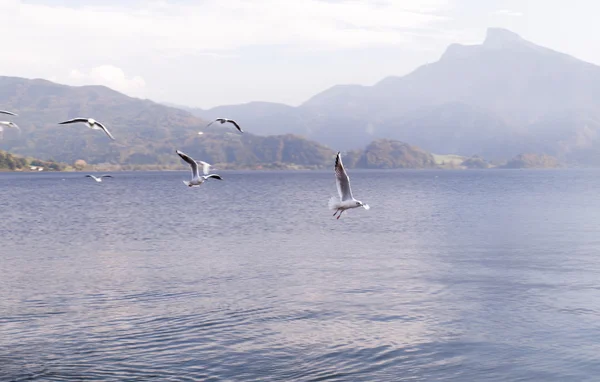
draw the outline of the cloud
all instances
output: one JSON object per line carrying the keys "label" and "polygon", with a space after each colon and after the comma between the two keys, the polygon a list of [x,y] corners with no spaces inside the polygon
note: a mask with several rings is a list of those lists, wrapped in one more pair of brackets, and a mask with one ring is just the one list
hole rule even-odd
{"label": "cloud", "polygon": [[[97,1],[76,3],[52,0],[0,0],[0,22],[4,30],[10,31],[10,37],[3,40],[0,74],[30,77],[53,78],[71,84],[100,83],[132,95],[149,95],[166,98],[166,93],[179,91],[190,83],[190,76],[205,77],[208,72],[198,67],[217,69],[225,66],[210,65],[206,62],[242,62],[242,58],[252,63],[269,59],[274,51],[289,53],[322,52],[395,46],[421,47],[420,35],[442,36],[439,26],[448,20],[443,16],[451,0],[328,0],[221,0],[179,1],[173,0]],[[279,60],[264,64],[278,67]]]}
{"label": "cloud", "polygon": [[504,10],[499,10],[495,12],[494,13],[494,14],[503,16],[516,17],[522,17],[524,14],[521,12],[503,9]]}
{"label": "cloud", "polygon": [[374,2],[354,0],[331,2],[320,0],[300,0],[291,2],[276,0],[210,0],[186,4],[164,1],[144,2],[141,8],[122,5],[68,7],[26,3],[15,0],[0,0],[0,19],[14,29],[18,42],[33,46],[44,40],[49,46],[43,51],[49,51],[58,46],[75,46],[88,53],[127,48],[133,51],[195,51],[216,52],[254,45],[301,45],[307,47],[346,48],[377,44],[403,43],[407,38],[404,30],[424,28],[445,18],[433,13],[447,4],[444,0],[380,1]]}
{"label": "cloud", "polygon": [[124,93],[129,95],[142,96],[146,84],[144,78],[137,76],[127,78],[123,70],[117,67],[110,65],[103,65],[93,68],[86,73],[76,69],[71,70],[67,78],[63,82],[73,85],[103,85]]}

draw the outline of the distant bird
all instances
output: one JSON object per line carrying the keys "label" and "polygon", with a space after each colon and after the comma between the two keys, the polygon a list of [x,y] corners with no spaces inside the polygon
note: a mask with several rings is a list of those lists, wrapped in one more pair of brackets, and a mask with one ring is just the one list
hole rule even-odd
{"label": "distant bird", "polygon": [[205,133],[201,131],[197,133],[199,134],[197,135],[202,135]]}
{"label": "distant bird", "polygon": [[220,122],[222,124],[226,123],[230,123],[234,125],[242,134],[243,132],[243,131],[241,127],[237,124],[237,122],[231,119],[223,118],[218,118],[213,121],[209,123],[206,127],[210,126],[211,125],[216,122]]}
{"label": "distant bird", "polygon": [[73,119],[61,122],[59,124],[63,124],[80,123],[78,122],[84,123],[90,128],[94,130],[102,130],[107,134],[110,139],[115,140],[115,139],[104,125],[97,121],[91,118],[75,118]]}
{"label": "distant bird", "polygon": [[[212,178],[222,180],[221,176],[214,174],[208,174],[211,165],[205,162],[201,161],[197,162],[192,158],[186,154],[176,149],[176,153],[186,162],[191,166],[192,177],[191,181],[183,181],[188,187],[199,186],[203,183],[209,178]],[[198,164],[203,166],[203,172],[204,176],[200,176],[199,172],[199,168]]]}
{"label": "distant bird", "polygon": [[20,130],[19,126],[12,122],[6,121],[0,121],[0,125],[9,127],[13,128],[17,128],[15,129]]}
{"label": "distant bird", "polygon": [[339,213],[336,219],[339,219],[341,215],[345,210],[355,208],[362,207],[367,210],[371,208],[368,205],[361,202],[362,201],[355,200],[352,194],[349,178],[345,170],[341,159],[340,152],[338,152],[336,157],[335,166],[336,184],[340,198],[339,201],[336,197],[332,197],[329,202],[329,209],[336,210],[333,216]]}
{"label": "distant bird", "polygon": [[89,177],[93,179],[97,182],[102,182],[102,178],[114,178],[110,175],[103,175],[99,177],[97,177],[93,175],[87,175],[84,177]]}
{"label": "distant bird", "polygon": [[0,110],[0,114],[5,114],[13,116],[19,116],[16,114],[8,111]]}

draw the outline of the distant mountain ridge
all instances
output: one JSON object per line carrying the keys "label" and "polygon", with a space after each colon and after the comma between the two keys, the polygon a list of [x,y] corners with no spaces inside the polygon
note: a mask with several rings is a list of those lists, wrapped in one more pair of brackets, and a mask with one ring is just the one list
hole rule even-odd
{"label": "distant mountain ridge", "polygon": [[349,149],[363,147],[374,139],[387,138],[411,143],[431,152],[471,156],[476,155],[495,160],[507,160],[521,153],[549,154],[568,164],[600,166],[600,67],[532,43],[505,29],[489,28],[484,42],[479,45],[451,44],[438,61],[420,67],[403,77],[388,77],[372,86],[338,85],[314,96],[298,107],[265,103],[254,109],[251,104],[224,106],[208,110],[195,110],[194,115],[207,118],[223,115],[243,120],[248,129],[258,134],[295,133],[336,148]]}
{"label": "distant mountain ridge", "polygon": [[[0,148],[20,155],[51,159],[73,165],[80,160],[95,168],[143,168],[148,165],[154,168],[186,168],[174,151],[180,149],[195,158],[225,167],[242,168],[322,168],[331,166],[336,153],[333,149],[293,134],[260,136],[249,133],[240,134],[233,126],[216,124],[207,127],[208,120],[196,117],[187,111],[140,99],[132,98],[103,86],[91,86],[73,87],[37,79],[33,80],[11,77],[0,77],[0,107],[18,113],[18,117],[9,117],[21,126],[21,131],[14,129],[5,129],[0,144]],[[351,164],[370,168],[429,167],[431,154],[401,142],[373,142],[366,152],[364,160]],[[106,125],[117,139],[113,142],[102,132],[89,129],[83,124],[59,126],[58,122],[75,117],[93,117]],[[261,102],[244,108],[249,112],[260,113]],[[7,163],[27,163],[8,156]]]}

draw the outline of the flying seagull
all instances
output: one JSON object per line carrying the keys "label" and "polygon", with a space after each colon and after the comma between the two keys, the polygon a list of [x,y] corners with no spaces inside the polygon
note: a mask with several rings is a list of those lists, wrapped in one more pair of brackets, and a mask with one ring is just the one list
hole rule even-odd
{"label": "flying seagull", "polygon": [[8,111],[0,110],[0,114],[5,114],[13,116],[19,116],[16,114]]}
{"label": "flying seagull", "polygon": [[345,170],[341,159],[340,152],[338,152],[336,157],[335,166],[336,183],[340,199],[332,197],[329,202],[329,209],[336,210],[333,216],[339,213],[336,219],[339,219],[341,215],[345,210],[355,208],[361,207],[361,206],[367,210],[371,208],[367,205],[355,199],[352,194],[349,178]]}
{"label": "flying seagull", "polygon": [[108,130],[104,125],[97,121],[91,118],[75,118],[73,119],[61,122],[58,124],[65,124],[78,123],[80,122],[84,123],[90,128],[94,130],[102,130],[108,135],[110,139],[115,140],[111,133]]}
{"label": "flying seagull", "polygon": [[87,175],[84,177],[89,177],[94,179],[97,182],[102,182],[102,178],[114,178],[110,175],[103,175],[99,177],[97,177],[93,175]]}
{"label": "flying seagull", "polygon": [[[217,179],[222,180],[221,176],[214,174],[208,174],[211,165],[205,162],[201,161],[197,162],[192,158],[184,153],[176,149],[176,153],[186,162],[191,166],[192,177],[191,181],[183,181],[188,187],[199,186],[205,181],[209,178],[213,178]],[[199,171],[199,165],[203,165],[203,172],[204,176],[200,176]]]}
{"label": "flying seagull", "polygon": [[6,121],[0,121],[0,125],[9,127],[18,129],[19,130],[20,130],[19,126],[12,122]]}
{"label": "flying seagull", "polygon": [[243,132],[243,131],[241,127],[237,124],[237,122],[231,119],[223,118],[218,118],[213,121],[209,123],[206,127],[207,127],[216,122],[220,122],[222,124],[226,123],[230,123],[234,125],[242,134]]}

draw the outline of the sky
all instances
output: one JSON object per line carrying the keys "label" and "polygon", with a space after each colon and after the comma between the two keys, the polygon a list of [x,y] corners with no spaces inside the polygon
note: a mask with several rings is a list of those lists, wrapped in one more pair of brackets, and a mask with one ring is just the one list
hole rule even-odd
{"label": "sky", "polygon": [[101,84],[131,96],[204,109],[220,105],[265,101],[297,105],[336,84],[354,84],[371,85],[388,76],[404,75],[424,64],[437,61],[450,43],[480,44],[489,26],[506,28],[533,42],[600,65],[600,23],[596,22],[596,15],[600,14],[600,2],[593,0],[573,0],[569,2],[548,0],[197,0],[146,1],[137,0],[0,0],[0,19],[3,31],[0,75],[47,79],[69,85]]}

